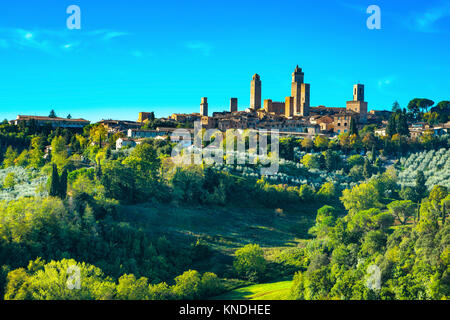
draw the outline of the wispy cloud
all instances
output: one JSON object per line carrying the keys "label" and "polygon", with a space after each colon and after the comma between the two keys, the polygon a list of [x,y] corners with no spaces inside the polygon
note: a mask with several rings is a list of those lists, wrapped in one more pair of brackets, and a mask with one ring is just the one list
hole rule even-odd
{"label": "wispy cloud", "polygon": [[367,7],[369,6],[365,6],[360,4],[356,4],[345,2],[339,2],[339,6],[340,5],[345,8],[362,13],[366,13]]}
{"label": "wispy cloud", "polygon": [[392,84],[393,80],[389,78],[384,78],[386,79],[382,79],[378,80],[377,84],[379,88],[383,88]]}
{"label": "wispy cloud", "polygon": [[392,90],[392,86],[395,86],[395,83],[397,79],[397,76],[393,75],[389,75],[391,76],[388,76],[378,79],[376,83],[377,84],[377,88],[380,93],[386,93],[391,91]]}
{"label": "wispy cloud", "polygon": [[431,33],[440,31],[436,25],[438,21],[442,19],[450,16],[450,3],[443,3],[443,4],[430,8],[429,8],[424,12],[411,14],[405,22],[407,27],[415,31],[424,32],[429,32]]}
{"label": "wispy cloud", "polygon": [[131,50],[131,55],[137,58],[146,58],[153,57],[156,55],[152,52],[137,50],[133,50],[132,52]]}
{"label": "wispy cloud", "polygon": [[15,28],[0,28],[0,49],[9,49],[20,50],[31,49],[51,54],[57,54],[64,51],[79,49],[89,47],[100,42],[106,43],[118,37],[130,35],[129,33],[110,30],[76,31],[67,29],[55,30],[38,29],[30,30]]}
{"label": "wispy cloud", "polygon": [[213,48],[212,45],[209,44],[205,42],[199,41],[194,41],[190,42],[187,42],[185,45],[187,48],[193,51],[197,51],[201,53],[201,54],[205,56],[209,56],[210,55]]}

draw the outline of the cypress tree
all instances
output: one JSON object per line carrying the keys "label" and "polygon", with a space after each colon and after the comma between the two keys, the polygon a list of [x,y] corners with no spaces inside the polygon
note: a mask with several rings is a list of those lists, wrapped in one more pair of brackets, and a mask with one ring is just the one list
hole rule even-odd
{"label": "cypress tree", "polygon": [[65,199],[67,196],[67,180],[68,174],[67,169],[64,169],[59,180],[59,195],[61,199]]}
{"label": "cypress tree", "polygon": [[396,122],[396,117],[397,113],[392,113],[388,121],[388,123],[386,129],[386,134],[387,136],[391,136],[395,134],[396,134],[397,129]]}
{"label": "cypress tree", "polygon": [[427,193],[427,188],[425,184],[426,180],[425,179],[424,173],[422,171],[418,171],[416,176],[415,183],[415,187],[416,201],[418,204],[421,200],[422,199],[426,197]]}
{"label": "cypress tree", "polygon": [[374,145],[372,146],[371,157],[371,162],[374,163],[375,163],[376,159],[376,149]]}
{"label": "cypress tree", "polygon": [[51,179],[51,183],[50,188],[49,195],[53,197],[59,196],[59,179],[58,170],[56,164],[53,164],[52,169]]}
{"label": "cypress tree", "polygon": [[349,134],[351,135],[355,134],[358,135],[358,131],[355,119],[353,117],[350,122]]}
{"label": "cypress tree", "polygon": [[399,113],[397,118],[396,127],[396,132],[401,135],[408,136],[409,136],[409,131],[406,114],[402,113]]}
{"label": "cypress tree", "polygon": [[366,179],[369,179],[371,176],[372,172],[372,168],[370,163],[368,159],[366,159],[364,163],[363,172],[363,174]]}

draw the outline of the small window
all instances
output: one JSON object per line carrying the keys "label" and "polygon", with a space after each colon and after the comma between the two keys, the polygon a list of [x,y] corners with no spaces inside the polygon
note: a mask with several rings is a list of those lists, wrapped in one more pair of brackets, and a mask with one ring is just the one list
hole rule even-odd
{"label": "small window", "polygon": [[344,123],[344,126],[347,126],[347,123]]}

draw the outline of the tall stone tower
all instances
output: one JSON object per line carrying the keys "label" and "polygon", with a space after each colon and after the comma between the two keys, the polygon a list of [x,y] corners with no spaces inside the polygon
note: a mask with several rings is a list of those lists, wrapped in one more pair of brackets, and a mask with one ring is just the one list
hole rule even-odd
{"label": "tall stone tower", "polygon": [[256,110],[261,108],[261,82],[259,74],[255,74],[252,79],[251,84],[250,106],[251,110]]}
{"label": "tall stone tower", "polygon": [[238,108],[238,98],[231,98],[230,101],[230,111],[231,113],[236,112],[237,112]]}
{"label": "tall stone tower", "polygon": [[352,111],[358,113],[359,122],[364,123],[367,121],[367,117],[368,103],[364,101],[364,85],[362,84],[355,84],[353,87],[353,100],[351,101],[347,101],[346,108],[347,110]]}
{"label": "tall stone tower", "polygon": [[355,84],[353,88],[353,100],[355,101],[359,101],[364,102],[364,85],[362,84]]}
{"label": "tall stone tower", "polygon": [[297,64],[296,68],[292,74],[291,95],[293,98],[293,109],[294,115],[299,116],[309,116],[310,100],[310,85],[304,83],[304,74],[301,68],[300,69]]}
{"label": "tall stone tower", "polygon": [[285,100],[285,117],[289,118],[293,116],[294,114],[294,98],[292,97],[286,97]]}
{"label": "tall stone tower", "polygon": [[207,97],[203,97],[201,98],[200,111],[200,115],[203,116],[208,116],[208,106]]}
{"label": "tall stone tower", "polygon": [[310,84],[306,83],[302,83],[301,86],[301,99],[300,112],[302,116],[309,116],[310,106]]}

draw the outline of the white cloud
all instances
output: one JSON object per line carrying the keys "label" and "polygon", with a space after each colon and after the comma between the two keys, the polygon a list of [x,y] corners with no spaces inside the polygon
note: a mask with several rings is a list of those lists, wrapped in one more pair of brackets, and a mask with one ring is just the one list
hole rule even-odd
{"label": "white cloud", "polygon": [[199,41],[192,41],[194,42],[189,42],[184,45],[189,49],[193,51],[197,51],[204,55],[205,56],[209,56],[213,48],[212,45],[209,44],[205,42]]}
{"label": "white cloud", "polygon": [[52,54],[71,49],[95,46],[100,42],[109,42],[116,38],[129,35],[129,33],[110,30],[78,31],[70,30],[66,29],[56,30],[39,29],[33,30],[28,30],[17,28],[0,28],[0,48],[6,49],[8,48],[21,50],[32,49]]}
{"label": "white cloud", "polygon": [[419,13],[415,13],[410,15],[409,19],[406,20],[407,27],[415,31],[424,32],[438,32],[440,31],[436,25],[437,22],[442,19],[450,16],[450,3],[445,3],[445,4],[427,9],[425,12]]}

